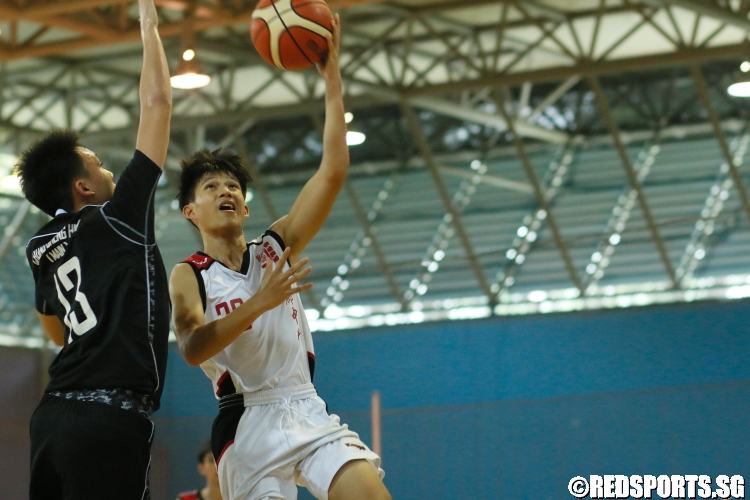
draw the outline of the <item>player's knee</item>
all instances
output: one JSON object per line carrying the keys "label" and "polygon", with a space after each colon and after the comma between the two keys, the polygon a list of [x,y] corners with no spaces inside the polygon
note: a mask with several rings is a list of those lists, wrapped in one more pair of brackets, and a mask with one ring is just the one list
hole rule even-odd
{"label": "player's knee", "polygon": [[369,500],[392,500],[391,496],[381,479],[376,477],[367,482],[365,486],[366,490],[366,498]]}

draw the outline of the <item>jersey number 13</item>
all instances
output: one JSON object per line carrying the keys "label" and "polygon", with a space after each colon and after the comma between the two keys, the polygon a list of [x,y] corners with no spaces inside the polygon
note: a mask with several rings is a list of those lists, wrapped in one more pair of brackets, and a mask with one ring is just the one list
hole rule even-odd
{"label": "jersey number 13", "polygon": [[[97,319],[89,304],[86,295],[80,291],[81,275],[80,263],[78,257],[73,257],[65,262],[59,267],[55,276],[55,282],[58,298],[65,308],[66,312],[64,322],[75,335],[81,336],[93,328],[97,323]],[[67,293],[75,287],[75,295],[73,301],[80,305],[81,311],[84,319],[80,322],[78,316],[61,289],[61,285]],[[75,272],[75,285],[70,276]]]}

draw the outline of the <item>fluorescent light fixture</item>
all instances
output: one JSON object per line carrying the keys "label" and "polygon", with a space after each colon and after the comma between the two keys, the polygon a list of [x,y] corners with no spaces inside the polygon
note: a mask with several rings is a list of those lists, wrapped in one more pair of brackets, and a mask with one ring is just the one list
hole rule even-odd
{"label": "fluorescent light fixture", "polygon": [[363,133],[354,131],[348,131],[346,137],[346,141],[348,146],[356,146],[361,144],[365,142],[367,136]]}

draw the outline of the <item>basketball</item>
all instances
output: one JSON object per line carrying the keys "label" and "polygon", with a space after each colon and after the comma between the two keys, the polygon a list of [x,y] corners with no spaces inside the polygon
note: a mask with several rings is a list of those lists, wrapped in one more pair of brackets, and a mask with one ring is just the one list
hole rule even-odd
{"label": "basketball", "polygon": [[328,51],[327,37],[333,30],[333,15],[324,0],[260,0],[252,14],[251,37],[254,45],[261,56],[268,63],[284,70],[301,70],[325,61]]}

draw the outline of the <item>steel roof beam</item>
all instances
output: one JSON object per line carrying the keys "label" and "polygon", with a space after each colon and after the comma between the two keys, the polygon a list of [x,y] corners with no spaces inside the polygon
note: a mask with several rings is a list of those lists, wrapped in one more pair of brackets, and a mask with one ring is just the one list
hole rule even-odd
{"label": "steel roof beam", "polygon": [[691,11],[697,14],[715,19],[723,23],[738,27],[746,31],[750,31],[750,21],[745,15],[745,17],[728,9],[721,8],[716,3],[703,0],[641,0],[641,2],[655,7],[663,7],[671,5],[680,7]]}
{"label": "steel roof beam", "polygon": [[420,153],[423,157],[436,188],[439,197],[447,213],[451,215],[451,223],[464,249],[465,255],[472,270],[482,293],[488,298],[490,304],[494,304],[497,300],[490,288],[487,278],[461,220],[461,216],[453,205],[444,182],[439,171],[439,167],[427,142],[416,114],[406,101],[402,99],[400,106],[402,113],[406,119],[414,140]]}
{"label": "steel roof beam", "polygon": [[[481,183],[526,194],[533,194],[534,192],[533,187],[528,184],[515,181],[501,177],[487,174],[484,174],[481,178],[480,183]],[[472,180],[477,177],[477,173],[458,168],[439,165],[440,170],[448,174],[467,179]]]}
{"label": "steel roof beam", "polygon": [[[408,99],[411,105],[447,116],[492,127],[500,131],[511,130],[506,118],[456,104],[449,101],[427,97]],[[569,139],[567,133],[542,128],[519,120],[514,120],[512,126],[515,131],[522,136],[530,137],[561,145]]]}
{"label": "steel roof beam", "polygon": [[409,98],[446,94],[471,89],[499,86],[510,86],[520,84],[562,80],[574,77],[586,77],[617,73],[622,73],[680,66],[693,63],[700,63],[712,61],[744,58],[750,56],[750,43],[744,43],[706,48],[681,47],[672,52],[662,54],[593,62],[584,61],[570,66],[561,66],[537,70],[490,74],[474,79],[404,89],[403,93]]}
{"label": "steel roof beam", "polygon": [[744,211],[749,222],[750,220],[750,198],[742,174],[737,167],[720,123],[719,117],[712,104],[705,79],[700,69],[695,65],[690,65],[690,70],[695,82],[696,89],[703,106],[706,110],[712,126],[713,132],[720,147],[724,159],[729,167],[729,171],[740,199]]}
{"label": "steel roof beam", "polygon": [[539,207],[546,212],[546,221],[562,259],[569,277],[578,290],[583,294],[584,290],[582,281],[576,269],[567,247],[565,243],[544,191],[535,172],[527,153],[525,146],[515,129],[515,126],[508,113],[502,91],[495,92],[499,111],[509,125],[513,143],[518,155],[519,160],[532,187]]}
{"label": "steel roof beam", "polygon": [[399,286],[387,261],[387,258],[379,242],[374,228],[368,219],[357,194],[350,181],[346,181],[344,187],[345,191],[354,210],[355,214],[367,237],[370,238],[372,250],[377,262],[379,270],[382,272],[392,297],[400,304],[403,311],[408,310],[408,303],[404,298]]}
{"label": "steel roof beam", "polygon": [[608,102],[599,81],[596,77],[588,77],[588,83],[594,94],[599,112],[612,138],[616,150],[620,158],[624,171],[632,189],[636,191],[639,205],[654,243],[657,249],[667,275],[675,288],[679,288],[680,284],[677,278],[667,250],[647,201],[642,187],[626,149],[621,139],[619,130],[615,122]]}

